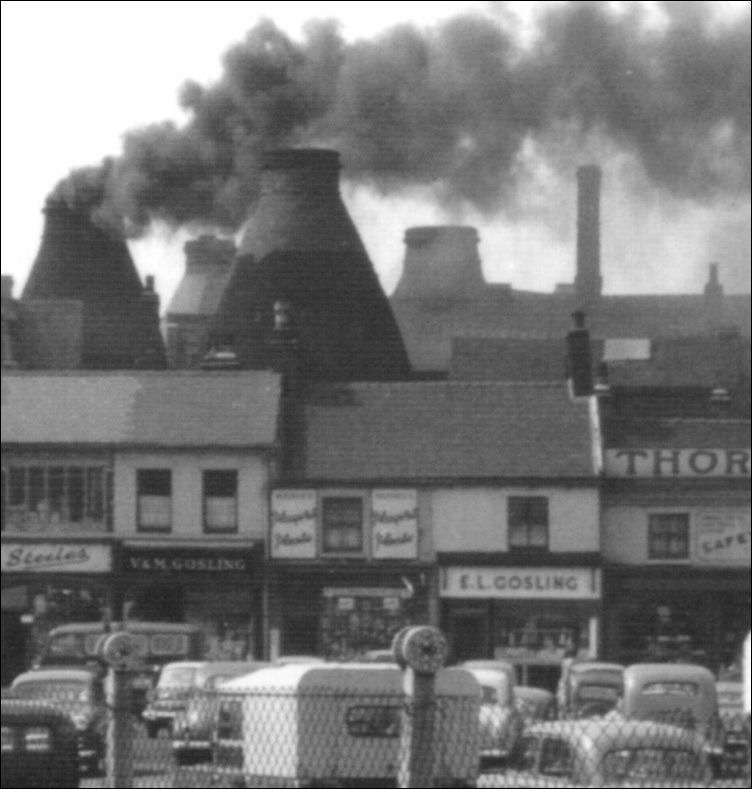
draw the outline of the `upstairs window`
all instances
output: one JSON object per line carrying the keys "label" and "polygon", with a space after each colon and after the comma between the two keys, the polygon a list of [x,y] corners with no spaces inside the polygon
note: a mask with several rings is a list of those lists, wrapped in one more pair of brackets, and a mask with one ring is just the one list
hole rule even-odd
{"label": "upstairs window", "polygon": [[322,553],[355,554],[361,554],[364,548],[363,525],[363,500],[359,497],[323,497],[322,502]]}
{"label": "upstairs window", "polygon": [[653,560],[685,560],[689,558],[689,513],[653,513],[648,516],[648,559]]}
{"label": "upstairs window", "polygon": [[172,525],[172,478],[171,471],[167,469],[139,469],[137,473],[137,525],[139,531],[154,532],[170,532]]}
{"label": "upstairs window", "polygon": [[61,461],[48,463],[42,460],[34,463],[4,465],[2,476],[3,528],[12,531],[110,531],[112,523],[112,477],[111,470],[103,465],[68,465]]}
{"label": "upstairs window", "polygon": [[236,470],[208,470],[203,472],[204,531],[214,533],[229,533],[236,532],[238,528],[238,508],[237,503],[238,481],[238,475]]}
{"label": "upstairs window", "polygon": [[514,551],[534,550],[539,551],[547,550],[549,543],[549,516],[548,499],[544,497],[524,497],[510,496],[508,502],[509,550]]}

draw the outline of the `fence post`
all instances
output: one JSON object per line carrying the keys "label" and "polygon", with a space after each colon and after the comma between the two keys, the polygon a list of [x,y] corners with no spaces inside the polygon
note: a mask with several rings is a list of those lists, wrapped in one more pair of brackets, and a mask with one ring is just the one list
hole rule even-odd
{"label": "fence post", "polygon": [[427,626],[404,628],[397,634],[393,646],[395,657],[404,671],[403,681],[406,703],[402,718],[400,761],[398,780],[399,786],[408,789],[423,787],[429,789],[434,786],[435,749],[436,697],[435,691],[436,675],[444,664],[447,652],[446,642],[442,634],[434,628]]}
{"label": "fence post", "polygon": [[106,761],[107,783],[112,789],[131,789],[133,785],[133,734],[131,700],[131,676],[129,670],[135,656],[135,643],[131,635],[124,631],[103,637],[98,646],[100,653],[109,667],[106,686],[108,711],[106,741]]}

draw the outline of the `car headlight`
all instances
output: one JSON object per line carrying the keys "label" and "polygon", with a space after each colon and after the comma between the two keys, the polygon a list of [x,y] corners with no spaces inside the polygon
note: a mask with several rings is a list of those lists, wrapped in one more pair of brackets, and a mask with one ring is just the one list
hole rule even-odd
{"label": "car headlight", "polygon": [[90,718],[87,714],[83,713],[71,713],[70,717],[73,723],[77,730],[82,731],[86,730],[88,727],[90,722]]}

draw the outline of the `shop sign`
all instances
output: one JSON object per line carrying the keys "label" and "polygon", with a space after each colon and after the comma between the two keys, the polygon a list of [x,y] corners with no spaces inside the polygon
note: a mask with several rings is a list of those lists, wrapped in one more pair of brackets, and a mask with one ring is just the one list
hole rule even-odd
{"label": "shop sign", "polygon": [[112,553],[110,545],[82,543],[7,543],[2,545],[0,564],[0,570],[4,573],[23,572],[46,573],[109,573],[112,568]]}
{"label": "shop sign", "polygon": [[250,572],[254,567],[254,553],[247,551],[212,551],[169,549],[160,550],[130,549],[126,547],[123,552],[122,567],[127,572],[167,573],[174,572],[201,572],[205,573]]}
{"label": "shop sign", "polygon": [[373,490],[372,495],[372,555],[374,559],[416,559],[418,555],[418,506],[416,490]]}
{"label": "shop sign", "polygon": [[751,544],[750,513],[738,509],[724,508],[698,512],[695,519],[696,529],[696,558],[701,562],[713,564],[738,564],[750,566],[751,561]]}
{"label": "shop sign", "polygon": [[678,477],[723,477],[746,478],[750,477],[750,449],[629,449],[609,449],[605,451],[605,474],[611,477],[673,478]]}
{"label": "shop sign", "polygon": [[272,492],[271,511],[270,555],[274,559],[310,559],[316,557],[317,549],[316,543],[317,495],[315,490],[275,490]]}
{"label": "shop sign", "polygon": [[443,569],[441,575],[440,596],[444,598],[476,598],[559,599],[599,600],[601,595],[600,570],[596,568],[563,568],[467,567],[451,567]]}

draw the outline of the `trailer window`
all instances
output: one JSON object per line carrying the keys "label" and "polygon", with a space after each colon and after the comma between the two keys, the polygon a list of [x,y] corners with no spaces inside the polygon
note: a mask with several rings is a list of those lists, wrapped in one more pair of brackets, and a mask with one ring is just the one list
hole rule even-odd
{"label": "trailer window", "polygon": [[400,710],[399,706],[374,705],[357,705],[349,708],[346,713],[346,723],[349,734],[354,737],[398,737],[400,730]]}

